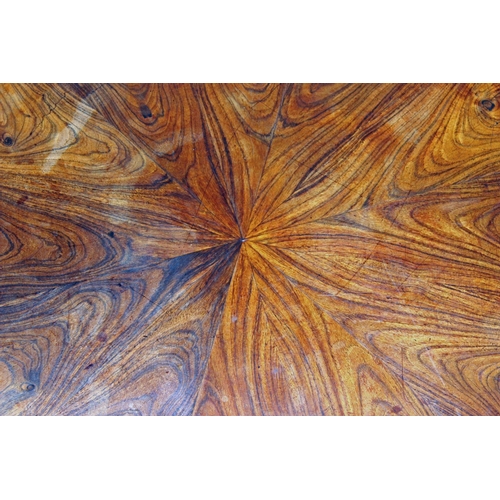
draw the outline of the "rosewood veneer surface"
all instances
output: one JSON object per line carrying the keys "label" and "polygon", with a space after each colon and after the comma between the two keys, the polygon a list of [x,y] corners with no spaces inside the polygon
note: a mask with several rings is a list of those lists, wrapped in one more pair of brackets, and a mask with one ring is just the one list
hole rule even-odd
{"label": "rosewood veneer surface", "polygon": [[0,415],[498,415],[500,411],[500,85],[371,85],[198,85],[6,84],[0,86]]}

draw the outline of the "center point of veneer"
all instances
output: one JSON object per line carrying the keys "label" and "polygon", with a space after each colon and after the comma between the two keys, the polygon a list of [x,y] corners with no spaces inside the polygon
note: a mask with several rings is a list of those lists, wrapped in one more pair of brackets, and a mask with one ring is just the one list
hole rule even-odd
{"label": "center point of veneer", "polygon": [[246,240],[247,242],[247,238],[241,237],[237,239],[236,238],[236,243],[238,246],[239,249],[243,244]]}

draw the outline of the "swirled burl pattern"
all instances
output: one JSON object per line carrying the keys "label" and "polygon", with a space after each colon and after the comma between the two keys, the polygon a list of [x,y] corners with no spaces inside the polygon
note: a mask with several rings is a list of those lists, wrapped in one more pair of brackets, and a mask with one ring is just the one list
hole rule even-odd
{"label": "swirled burl pattern", "polygon": [[0,415],[500,415],[500,85],[177,85],[26,84],[0,86]]}

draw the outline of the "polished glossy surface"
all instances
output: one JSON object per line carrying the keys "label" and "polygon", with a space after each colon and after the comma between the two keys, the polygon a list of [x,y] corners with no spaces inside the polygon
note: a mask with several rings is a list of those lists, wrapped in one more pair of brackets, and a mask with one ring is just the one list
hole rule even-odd
{"label": "polished glossy surface", "polygon": [[0,85],[0,414],[15,415],[212,415],[498,415],[500,411],[500,86],[488,85],[70,85]]}

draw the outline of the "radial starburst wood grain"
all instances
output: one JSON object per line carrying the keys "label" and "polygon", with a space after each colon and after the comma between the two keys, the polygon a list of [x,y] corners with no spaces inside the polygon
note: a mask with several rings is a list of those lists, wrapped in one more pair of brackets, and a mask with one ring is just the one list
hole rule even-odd
{"label": "radial starburst wood grain", "polygon": [[0,415],[499,415],[500,406],[500,85],[179,85],[26,84],[0,86]]}

